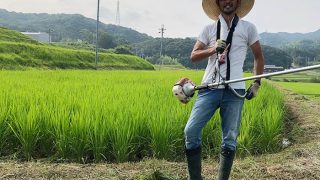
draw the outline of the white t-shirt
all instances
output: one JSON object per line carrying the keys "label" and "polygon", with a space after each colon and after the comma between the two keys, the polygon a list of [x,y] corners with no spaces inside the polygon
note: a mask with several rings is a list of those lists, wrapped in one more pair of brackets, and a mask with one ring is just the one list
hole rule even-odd
{"label": "white t-shirt", "polygon": [[[230,64],[230,80],[243,78],[243,66],[247,51],[248,47],[257,42],[260,38],[257,31],[256,27],[250,22],[239,19],[238,23],[233,34],[232,44],[231,49],[229,54]],[[209,57],[207,66],[202,81],[202,85],[204,85],[216,82],[222,81],[222,80],[217,71],[218,67],[218,62],[216,53]],[[198,38],[199,41],[203,43],[208,47],[213,47],[216,41],[217,25],[217,21],[212,24],[206,26],[201,33]],[[229,32],[229,29],[226,22],[221,14],[219,17],[221,24],[220,39],[226,40]],[[221,76],[225,79],[227,70],[227,58],[225,58],[226,63],[220,65],[220,72]],[[234,89],[245,89],[245,82],[231,83],[230,86]],[[217,88],[224,88],[224,86],[220,86]]]}

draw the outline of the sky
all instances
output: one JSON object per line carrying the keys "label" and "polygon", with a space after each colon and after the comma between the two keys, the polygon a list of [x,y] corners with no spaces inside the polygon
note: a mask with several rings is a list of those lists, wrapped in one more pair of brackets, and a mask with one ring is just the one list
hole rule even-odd
{"label": "sky", "polygon": [[[164,37],[176,38],[197,37],[204,26],[212,22],[202,10],[201,0],[120,0],[120,25],[131,28],[154,37],[160,37],[159,29],[163,23],[165,28]],[[302,33],[313,32],[320,29],[320,18],[319,16],[320,0],[256,0],[254,7],[248,15],[242,19],[255,23],[259,33],[266,32],[295,32]],[[97,7],[98,0],[0,0],[0,8],[10,11],[29,13],[44,13],[55,14],[59,13],[72,14],[81,14],[90,18],[96,19]],[[115,24],[117,8],[117,0],[100,0],[100,21],[107,24]]]}

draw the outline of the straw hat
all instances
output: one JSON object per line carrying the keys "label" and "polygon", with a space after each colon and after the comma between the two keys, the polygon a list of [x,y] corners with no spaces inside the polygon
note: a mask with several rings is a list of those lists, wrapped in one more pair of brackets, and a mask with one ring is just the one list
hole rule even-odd
{"label": "straw hat", "polygon": [[[216,0],[202,0],[202,5],[205,12],[209,17],[210,18],[214,20],[218,20],[218,16],[219,16],[221,12],[219,7],[216,2]],[[239,17],[243,17],[249,13],[253,6],[255,0],[241,0],[241,3],[239,7],[237,8],[236,13]]]}

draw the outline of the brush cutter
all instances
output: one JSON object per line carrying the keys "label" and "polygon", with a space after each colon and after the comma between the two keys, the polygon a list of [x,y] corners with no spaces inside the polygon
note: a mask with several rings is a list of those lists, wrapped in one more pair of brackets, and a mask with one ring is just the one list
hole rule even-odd
{"label": "brush cutter", "polygon": [[[191,80],[187,78],[183,78],[176,82],[172,89],[174,96],[176,96],[180,102],[185,104],[189,102],[193,96],[195,92],[195,91],[205,89],[211,89],[216,88],[220,85],[224,85],[225,86],[229,84],[239,82],[256,79],[263,78],[280,75],[287,74],[304,71],[320,68],[320,64],[318,65],[311,66],[300,68],[287,70],[276,72],[248,77],[240,79],[231,80],[214,83],[205,85],[201,85],[197,86]],[[242,96],[237,93],[234,89],[230,88],[235,94],[241,98],[243,98],[247,95],[247,91],[246,94]]]}

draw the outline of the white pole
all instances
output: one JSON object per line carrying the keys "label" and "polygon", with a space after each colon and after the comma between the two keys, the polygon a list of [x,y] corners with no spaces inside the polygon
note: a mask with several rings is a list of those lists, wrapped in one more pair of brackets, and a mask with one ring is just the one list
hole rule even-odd
{"label": "white pole", "polygon": [[316,69],[320,68],[320,64],[318,65],[309,66],[301,68],[293,69],[282,71],[265,74],[258,75],[250,77],[239,79],[231,80],[223,82],[209,84],[207,85],[203,85],[197,86],[196,85],[195,90],[199,90],[209,88],[216,87],[220,85],[225,85],[238,82],[250,80],[261,78],[263,78],[280,75],[287,74],[304,71],[315,69]]}
{"label": "white pole", "polygon": [[99,56],[98,55],[98,36],[99,22],[99,10],[100,0],[98,0],[97,15],[96,30],[96,51],[95,62],[96,68],[97,68]]}
{"label": "white pole", "polygon": [[164,31],[167,29],[165,29],[163,24],[162,23],[160,30],[159,34],[160,32],[161,34],[161,40],[160,53],[160,57],[161,61],[160,68],[160,70],[163,64],[162,54],[163,44],[163,37]]}

